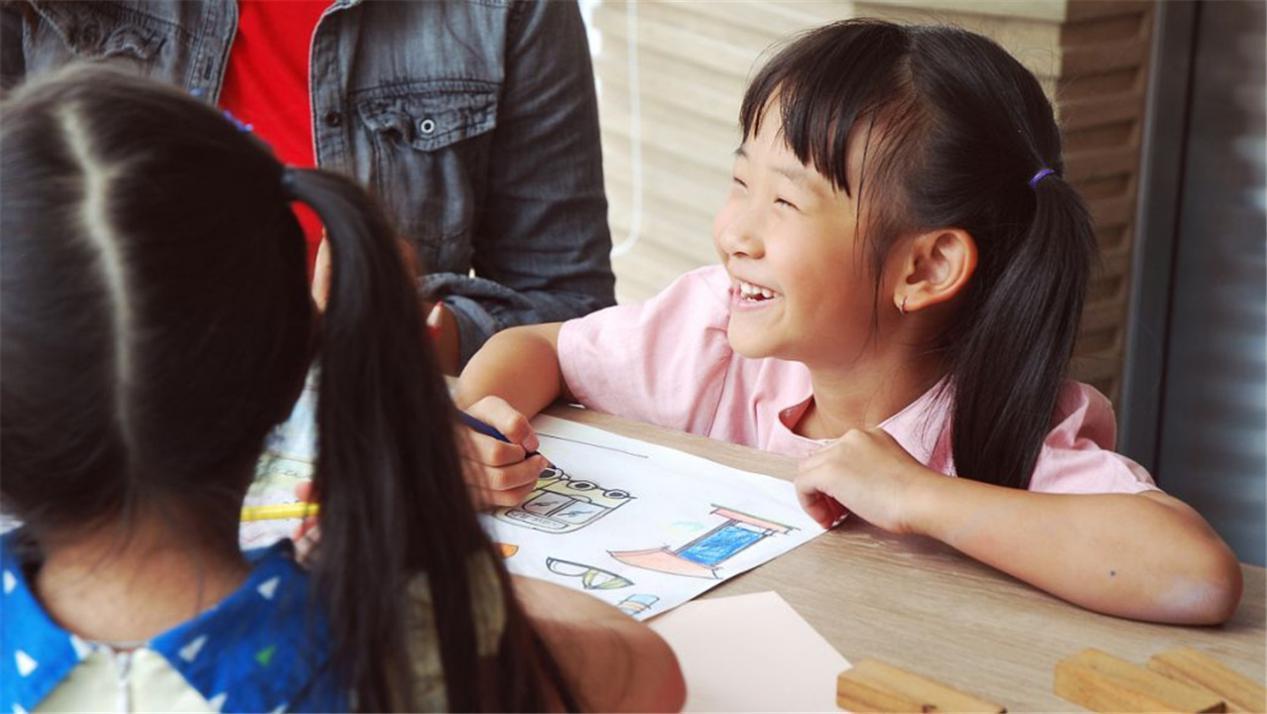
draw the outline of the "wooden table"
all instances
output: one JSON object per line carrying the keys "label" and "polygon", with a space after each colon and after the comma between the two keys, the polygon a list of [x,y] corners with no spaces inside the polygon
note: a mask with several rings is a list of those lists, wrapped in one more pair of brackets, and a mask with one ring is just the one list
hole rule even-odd
{"label": "wooden table", "polygon": [[[1092,613],[1050,596],[926,537],[894,536],[857,521],[850,521],[789,553],[717,587],[703,597],[718,597],[773,590],[785,599],[850,661],[873,656],[1007,706],[1010,711],[1070,711],[1078,708],[1051,693],[1055,662],[1090,646],[1141,664],[1155,653],[1184,644],[1201,649],[1259,682],[1263,681],[1267,631],[1264,626],[1264,569],[1243,564],[1244,596],[1234,619],[1220,627],[1184,627],[1147,624]],[[795,462],[789,458],[576,408],[552,407],[549,414],[688,452],[732,467],[789,479],[795,474]]]}

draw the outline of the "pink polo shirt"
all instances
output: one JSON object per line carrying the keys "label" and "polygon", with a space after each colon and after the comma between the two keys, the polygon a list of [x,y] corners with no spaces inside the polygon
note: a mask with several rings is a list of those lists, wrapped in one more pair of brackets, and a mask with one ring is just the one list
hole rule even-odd
{"label": "pink polo shirt", "polygon": [[[797,435],[792,430],[812,398],[809,370],[799,362],[746,358],[731,350],[726,333],[729,317],[729,279],[720,265],[688,272],[655,297],[643,303],[618,305],[563,324],[559,337],[559,361],[568,387],[583,405],[595,410],[800,458],[823,446],[822,442]],[[1029,489],[1053,493],[1132,493],[1157,489],[1145,468],[1114,452],[1116,425],[1111,405],[1101,393],[1086,384],[1068,381],[1059,395],[1052,430],[1045,439]],[[936,397],[934,388],[879,425],[913,456],[934,470],[953,475],[949,399]]]}

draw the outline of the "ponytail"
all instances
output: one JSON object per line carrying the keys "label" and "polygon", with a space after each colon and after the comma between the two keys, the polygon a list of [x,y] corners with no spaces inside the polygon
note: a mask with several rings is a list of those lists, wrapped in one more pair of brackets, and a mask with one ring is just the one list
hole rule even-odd
{"label": "ponytail", "polygon": [[967,332],[950,353],[949,384],[954,385],[953,456],[957,472],[979,482],[1027,489],[1044,439],[1051,428],[1052,416],[1078,331],[1091,264],[1096,246],[1091,220],[1078,194],[1057,175],[1036,176],[1033,182],[1034,212],[1028,230],[1012,243],[1016,247],[986,295],[963,312],[971,318],[959,322],[958,328]]}
{"label": "ponytail", "polygon": [[478,633],[496,627],[496,623],[476,621],[472,575],[484,574],[479,558],[492,558],[492,546],[479,525],[460,475],[462,466],[453,440],[454,409],[422,326],[421,311],[384,216],[360,188],[345,178],[322,171],[285,169],[282,180],[290,197],[310,205],[325,223],[332,251],[332,281],[321,329],[317,460],[313,491],[321,503],[321,538],[314,556],[314,578],[329,617],[337,672],[356,694],[355,708],[369,710],[414,709],[410,633],[405,626],[416,606],[410,583],[424,572],[430,587],[432,614],[450,710],[544,709],[536,666],[553,667],[512,596],[505,570],[496,566],[506,618],[500,649],[518,656],[500,657],[496,685],[482,677]]}

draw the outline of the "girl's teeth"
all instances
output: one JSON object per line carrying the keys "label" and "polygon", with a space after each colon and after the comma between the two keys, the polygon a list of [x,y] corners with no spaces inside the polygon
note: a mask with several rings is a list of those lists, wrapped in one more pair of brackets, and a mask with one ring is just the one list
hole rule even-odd
{"label": "girl's teeth", "polygon": [[772,299],[777,295],[774,291],[748,283],[740,281],[738,284],[739,293],[746,298],[757,299],[757,298]]}
{"label": "girl's teeth", "polygon": [[743,298],[751,300],[765,300],[772,299],[778,295],[772,290],[741,281],[736,281],[738,291]]}

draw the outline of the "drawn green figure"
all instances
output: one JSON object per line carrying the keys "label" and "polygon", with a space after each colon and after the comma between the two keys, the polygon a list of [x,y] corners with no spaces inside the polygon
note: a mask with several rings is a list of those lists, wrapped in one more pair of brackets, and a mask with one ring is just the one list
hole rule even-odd
{"label": "drawn green figure", "polygon": [[605,489],[590,481],[573,479],[556,466],[542,472],[534,489],[523,503],[515,507],[499,509],[494,515],[497,519],[520,526],[548,533],[560,534],[574,532],[602,518],[635,498],[626,491],[617,489]]}

